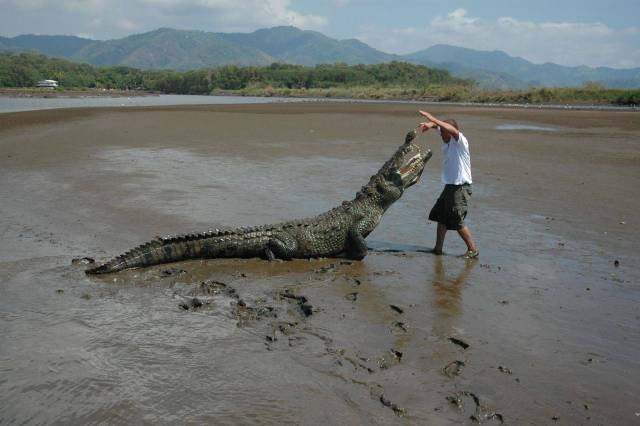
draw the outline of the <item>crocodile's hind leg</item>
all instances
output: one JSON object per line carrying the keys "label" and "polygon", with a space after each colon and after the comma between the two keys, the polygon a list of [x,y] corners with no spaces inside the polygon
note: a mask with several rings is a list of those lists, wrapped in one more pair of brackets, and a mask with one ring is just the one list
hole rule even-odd
{"label": "crocodile's hind leg", "polygon": [[265,248],[265,255],[267,259],[271,261],[277,259],[290,260],[297,249],[297,242],[295,238],[286,232],[281,232],[272,235],[268,241]]}

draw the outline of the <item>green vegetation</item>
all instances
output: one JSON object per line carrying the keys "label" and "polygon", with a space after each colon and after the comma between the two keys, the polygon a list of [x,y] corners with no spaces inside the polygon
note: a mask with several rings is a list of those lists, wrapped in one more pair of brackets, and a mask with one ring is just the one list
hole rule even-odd
{"label": "green vegetation", "polygon": [[479,88],[473,81],[453,77],[446,71],[396,61],[374,65],[348,65],[340,63],[328,65],[305,66],[280,64],[258,67],[254,66],[242,67],[229,65],[217,68],[180,72],[168,70],[142,70],[121,66],[100,68],[47,57],[42,55],[22,53],[18,54],[0,54],[0,88],[33,87],[39,79],[57,79],[61,87],[57,90],[74,89],[110,89],[151,91],[176,94],[233,94],[255,96],[330,97],[365,99],[404,99],[454,102],[556,104],[597,103],[601,104],[640,105],[640,90],[607,89],[595,84],[589,84],[576,88],[546,88],[522,90],[488,90]]}
{"label": "green vegetation", "polygon": [[0,54],[0,87],[32,87],[40,79],[56,79],[63,88],[101,88],[127,90],[135,89],[184,94],[207,94],[217,90],[237,90],[273,87],[291,89],[301,89],[367,86],[384,87],[395,86],[424,88],[435,84],[471,86],[471,81],[451,77],[448,72],[419,65],[397,62],[374,65],[356,65],[336,64],[311,67],[281,64],[259,67],[252,66],[244,67],[229,65],[217,68],[181,72],[166,70],[141,70],[121,66],[100,68],[34,54]]}
{"label": "green vegetation", "polygon": [[74,89],[83,88],[130,89],[143,88],[143,78],[144,72],[131,68],[121,66],[105,68],[97,68],[90,65],[73,63],[66,60],[47,57],[43,55],[26,53],[16,54],[0,54],[0,87],[34,87],[37,81],[45,79],[53,79],[59,81],[62,88]]}
{"label": "green vegetation", "polygon": [[264,88],[250,88],[234,91],[217,91],[212,94],[221,94],[251,96],[338,98],[392,100],[405,100],[443,102],[458,102],[512,104],[606,104],[624,106],[640,105],[640,90],[610,89],[595,89],[586,87],[570,88],[534,88],[526,90],[491,90],[474,87],[453,85],[446,86],[434,85],[423,89],[400,87],[352,87],[344,88],[338,87],[322,89],[292,89],[268,87]]}

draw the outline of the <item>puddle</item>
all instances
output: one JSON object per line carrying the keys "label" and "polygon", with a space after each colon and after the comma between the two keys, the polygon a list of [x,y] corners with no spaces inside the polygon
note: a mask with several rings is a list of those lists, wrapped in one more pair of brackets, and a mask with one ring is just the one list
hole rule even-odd
{"label": "puddle", "polygon": [[496,130],[519,130],[540,131],[553,132],[558,131],[558,129],[547,127],[532,125],[523,124],[517,123],[512,124],[502,124],[495,127]]}

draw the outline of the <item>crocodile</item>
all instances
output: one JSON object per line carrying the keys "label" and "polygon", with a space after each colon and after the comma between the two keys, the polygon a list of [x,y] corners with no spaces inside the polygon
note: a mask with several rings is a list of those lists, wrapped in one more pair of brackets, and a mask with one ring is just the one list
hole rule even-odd
{"label": "crocodile", "polygon": [[127,269],[195,259],[218,258],[263,258],[269,260],[282,259],[330,257],[344,257],[355,260],[362,260],[368,254],[365,239],[377,226],[386,210],[401,197],[405,189],[413,185],[419,180],[426,164],[432,155],[430,150],[424,150],[414,142],[417,132],[413,130],[406,134],[404,142],[392,156],[357,194],[353,200],[344,202],[339,206],[315,217],[247,228],[243,227],[223,230],[217,229],[199,233],[160,237],[139,246],[103,264],[86,270],[86,274],[100,274],[116,272]]}

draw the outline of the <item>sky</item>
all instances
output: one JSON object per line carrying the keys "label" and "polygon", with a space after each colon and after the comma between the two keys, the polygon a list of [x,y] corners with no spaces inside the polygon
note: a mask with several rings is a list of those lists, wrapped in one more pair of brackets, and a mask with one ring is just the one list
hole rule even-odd
{"label": "sky", "polygon": [[101,40],[119,38],[164,27],[215,32],[250,32],[257,29],[282,25],[292,25],[302,29],[314,30],[337,39],[356,38],[384,52],[401,54],[415,52],[436,44],[447,44],[482,50],[499,50],[537,63],[552,62],[563,65],[609,66],[616,68],[640,67],[640,0],[437,0],[124,0],[0,0],[0,35],[10,37],[21,34],[54,34],[74,35]]}

